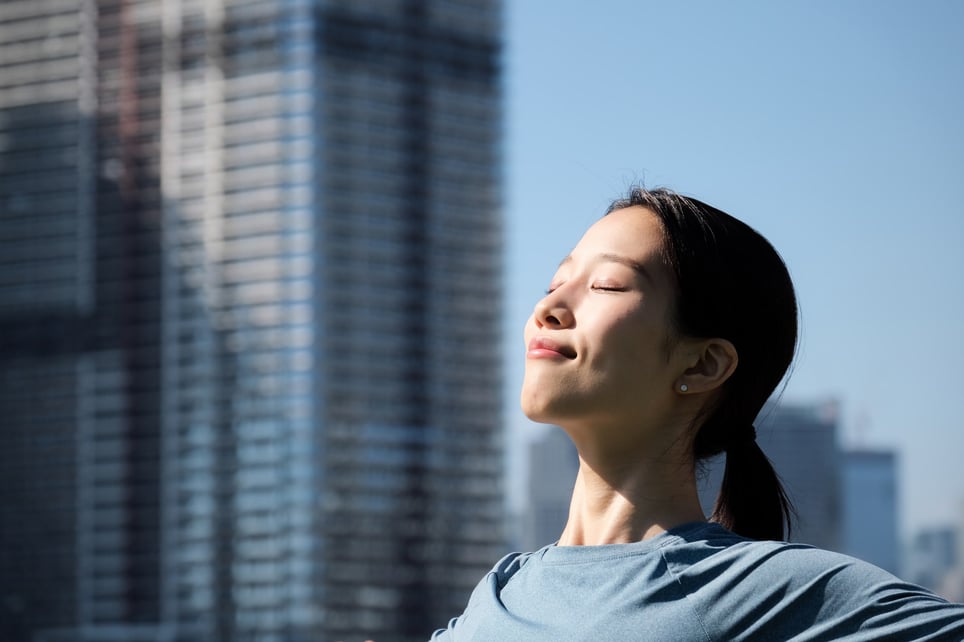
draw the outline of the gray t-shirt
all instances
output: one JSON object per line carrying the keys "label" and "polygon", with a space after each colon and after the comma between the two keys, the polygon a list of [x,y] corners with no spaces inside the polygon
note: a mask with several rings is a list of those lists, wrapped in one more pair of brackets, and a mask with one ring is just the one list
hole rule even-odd
{"label": "gray t-shirt", "polygon": [[711,522],[685,525],[639,543],[572,547],[547,546],[533,553],[507,555],[486,575],[472,593],[464,613],[431,638],[440,641],[625,641],[638,640],[722,642],[743,641],[890,640],[964,641],[964,605],[950,603],[917,586],[911,585],[872,565],[850,557],[800,544],[747,540]]}

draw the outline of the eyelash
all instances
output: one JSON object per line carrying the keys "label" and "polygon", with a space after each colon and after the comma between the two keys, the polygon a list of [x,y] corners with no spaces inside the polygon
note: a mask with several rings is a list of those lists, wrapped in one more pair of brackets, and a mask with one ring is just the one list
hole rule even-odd
{"label": "eyelash", "polygon": [[[614,286],[604,286],[592,285],[590,289],[599,291],[614,292],[621,292],[626,291],[627,288]],[[555,291],[556,287],[550,287],[544,291],[545,297],[551,294]]]}

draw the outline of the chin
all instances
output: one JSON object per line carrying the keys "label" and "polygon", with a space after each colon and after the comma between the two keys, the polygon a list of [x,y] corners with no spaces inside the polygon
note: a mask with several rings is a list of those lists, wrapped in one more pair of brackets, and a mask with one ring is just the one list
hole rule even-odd
{"label": "chin", "polygon": [[563,400],[548,393],[548,388],[544,386],[534,386],[530,388],[523,385],[520,401],[520,406],[524,415],[533,422],[547,424],[557,424],[567,414],[562,410]]}
{"label": "chin", "polygon": [[547,408],[546,399],[540,395],[534,394],[527,394],[526,386],[523,386],[520,401],[520,406],[523,413],[527,418],[534,422],[541,423],[551,423],[545,419]]}
{"label": "chin", "polygon": [[532,422],[560,425],[570,419],[583,414],[594,405],[594,395],[588,394],[580,379],[571,373],[536,368],[529,366],[526,370],[521,388],[520,399],[521,410]]}
{"label": "chin", "polygon": [[550,415],[544,411],[535,410],[523,404],[522,409],[523,414],[531,421],[535,423],[546,424],[550,424],[555,423],[550,419]]}

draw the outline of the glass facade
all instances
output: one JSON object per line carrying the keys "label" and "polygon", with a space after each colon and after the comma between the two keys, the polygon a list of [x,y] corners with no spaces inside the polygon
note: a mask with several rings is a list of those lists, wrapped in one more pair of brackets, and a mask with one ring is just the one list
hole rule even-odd
{"label": "glass facade", "polygon": [[895,452],[886,450],[851,449],[843,452],[841,477],[842,495],[842,552],[869,562],[896,575],[901,572],[899,563],[900,549],[898,534],[898,459]]}
{"label": "glass facade", "polygon": [[500,5],[493,1],[129,0],[20,0],[0,6],[0,358],[4,362],[0,407],[9,424],[0,435],[0,544],[13,554],[0,557],[0,636],[3,640],[218,640],[421,639],[462,608],[471,588],[503,551],[503,521],[499,330],[501,311]]}

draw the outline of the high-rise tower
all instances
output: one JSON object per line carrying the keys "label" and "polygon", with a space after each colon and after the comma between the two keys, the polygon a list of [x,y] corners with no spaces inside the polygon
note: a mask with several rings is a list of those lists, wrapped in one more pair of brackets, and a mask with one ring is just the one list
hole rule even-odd
{"label": "high-rise tower", "polygon": [[899,565],[898,506],[899,469],[897,455],[893,450],[857,448],[844,451],[841,456],[842,518],[842,552],[872,563],[896,575],[903,572]]}
{"label": "high-rise tower", "polygon": [[500,167],[500,7],[498,1],[124,0],[13,0],[0,6],[0,413],[5,418],[0,438],[0,638],[12,640],[223,640],[420,639],[462,608],[469,590],[500,553],[502,533],[499,331],[501,262]]}

